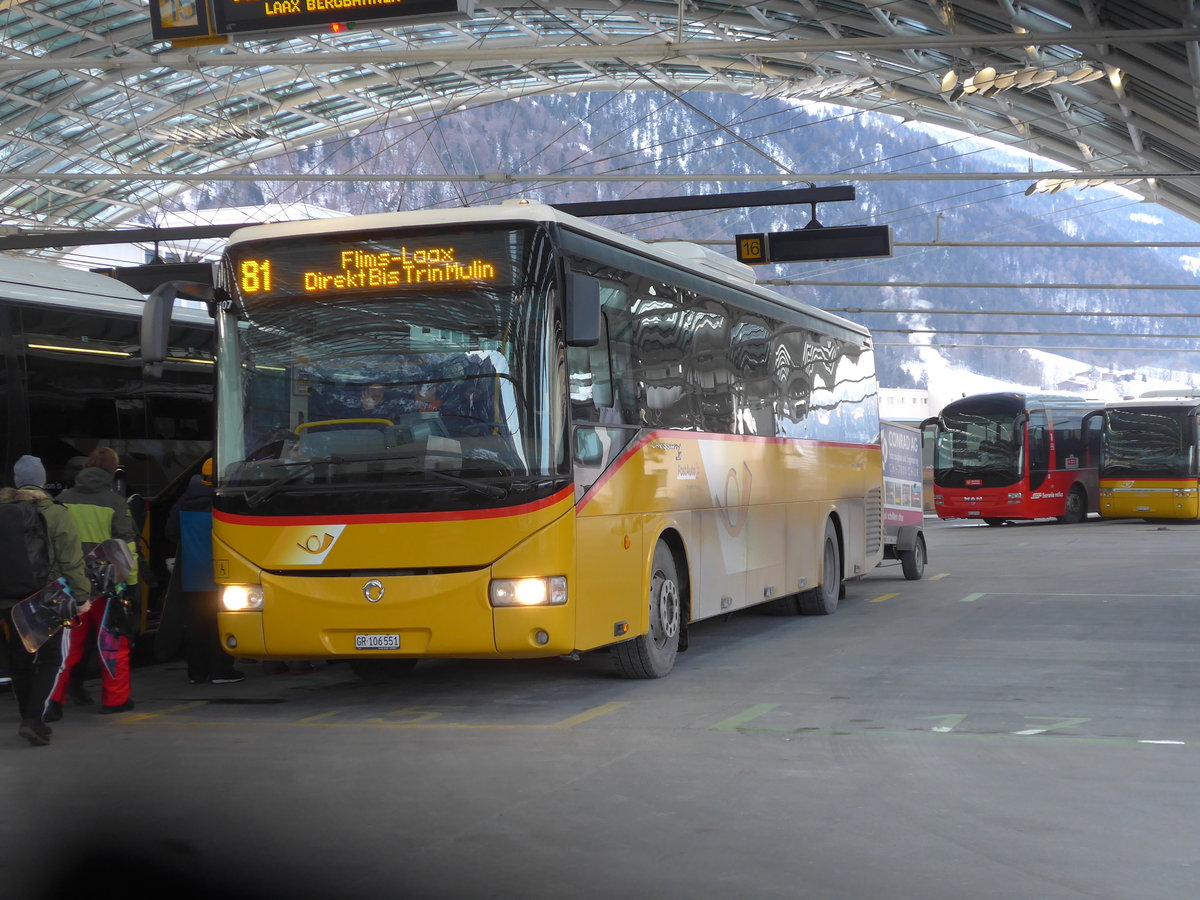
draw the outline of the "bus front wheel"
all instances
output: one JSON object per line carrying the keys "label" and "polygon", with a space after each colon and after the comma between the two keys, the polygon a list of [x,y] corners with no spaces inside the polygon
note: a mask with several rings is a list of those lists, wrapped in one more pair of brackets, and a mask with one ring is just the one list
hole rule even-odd
{"label": "bus front wheel", "polygon": [[822,582],[818,588],[801,593],[797,599],[800,615],[828,615],[834,612],[843,593],[841,556],[836,531],[831,521],[826,522],[822,553]]}
{"label": "bus front wheel", "polygon": [[660,540],[655,548],[649,590],[649,629],[646,634],[614,646],[611,651],[619,673],[626,678],[646,679],[663,677],[672,670],[679,647],[684,605],[676,561],[673,553],[668,545]]}
{"label": "bus front wheel", "polygon": [[1071,488],[1067,496],[1064,514],[1056,518],[1058,523],[1067,524],[1076,524],[1082,521],[1086,515],[1086,497],[1082,488],[1077,485]]}

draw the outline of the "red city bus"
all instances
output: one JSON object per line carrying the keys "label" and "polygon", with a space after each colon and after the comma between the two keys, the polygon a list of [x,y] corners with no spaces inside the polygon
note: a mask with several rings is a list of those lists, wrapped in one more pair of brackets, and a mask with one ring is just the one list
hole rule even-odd
{"label": "red city bus", "polygon": [[1103,408],[1103,403],[1065,395],[1029,394],[1004,392],[969,396],[948,404],[937,417],[922,422],[922,428],[936,426],[933,460],[935,509],[940,519],[980,519],[992,526],[1011,520],[1027,520],[1052,517],[1065,524],[1081,522],[1089,512],[1098,512],[1098,430],[1084,431],[1082,420],[1087,413]]}

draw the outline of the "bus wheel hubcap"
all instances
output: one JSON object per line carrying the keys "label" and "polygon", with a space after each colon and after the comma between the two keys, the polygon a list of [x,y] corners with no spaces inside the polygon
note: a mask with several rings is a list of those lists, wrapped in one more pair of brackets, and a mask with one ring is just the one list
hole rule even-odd
{"label": "bus wheel hubcap", "polygon": [[657,631],[665,637],[670,638],[677,634],[679,630],[679,595],[678,588],[672,580],[659,580],[657,608],[654,612],[657,619]]}

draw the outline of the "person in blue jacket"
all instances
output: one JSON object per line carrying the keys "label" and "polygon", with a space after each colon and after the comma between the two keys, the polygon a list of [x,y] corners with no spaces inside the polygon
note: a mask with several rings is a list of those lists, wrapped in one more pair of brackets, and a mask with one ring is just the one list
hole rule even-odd
{"label": "person in blue jacket", "polygon": [[230,684],[244,680],[244,674],[233,668],[233,658],[220,647],[217,624],[218,588],[213,578],[211,537],[212,531],[213,461],[210,457],[204,462],[200,473],[193,476],[184,492],[172,507],[166,527],[167,538],[178,542],[175,566],[180,568],[179,574],[184,615],[184,645],[189,680],[193,684]]}

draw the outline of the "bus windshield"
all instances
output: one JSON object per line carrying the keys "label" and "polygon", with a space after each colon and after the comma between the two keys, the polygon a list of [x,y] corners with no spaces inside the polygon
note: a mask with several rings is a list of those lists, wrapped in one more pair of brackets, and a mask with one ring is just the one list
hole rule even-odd
{"label": "bus windshield", "polygon": [[971,410],[944,411],[940,418],[934,455],[935,480],[937,484],[947,486],[969,486],[993,487],[1015,483],[1021,476],[1021,453],[1020,434],[1015,424],[1015,416],[1011,410],[978,408]]}
{"label": "bus windshield", "polygon": [[1156,476],[1164,477],[1185,476],[1194,473],[1194,417],[1190,415],[1191,407],[1147,407],[1112,409],[1106,411],[1101,475],[1111,477]]}
{"label": "bus windshield", "polygon": [[218,375],[218,493],[228,502],[253,514],[292,514],[317,511],[392,512],[463,509],[507,498],[514,483],[565,475],[565,376],[550,338],[555,295],[543,236],[535,229],[476,229],[436,234],[339,235],[239,245],[227,255],[227,276],[234,302],[221,327]]}

